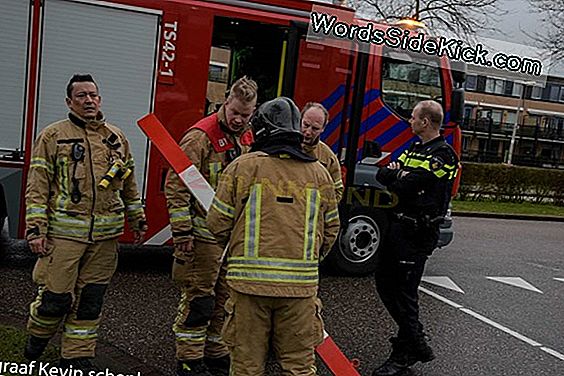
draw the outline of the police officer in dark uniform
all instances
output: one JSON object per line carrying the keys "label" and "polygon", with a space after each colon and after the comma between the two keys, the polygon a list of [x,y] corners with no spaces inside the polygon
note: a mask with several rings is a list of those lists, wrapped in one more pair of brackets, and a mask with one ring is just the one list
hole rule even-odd
{"label": "police officer in dark uniform", "polygon": [[443,112],[440,104],[434,101],[429,100],[418,103],[413,110],[410,122],[413,133],[422,140],[416,142],[395,161],[378,171],[377,179],[399,197],[399,202],[393,213],[386,247],[378,256],[378,265],[375,278],[378,293],[387,310],[399,327],[397,336],[390,339],[392,346],[392,351],[388,360],[373,372],[373,376],[389,376],[399,374],[418,361],[427,362],[434,359],[433,351],[426,341],[422,325],[419,320],[418,289],[427,259],[437,245],[440,225],[448,208],[453,182],[458,170],[458,158],[455,152],[440,134],[440,126],[443,120]]}

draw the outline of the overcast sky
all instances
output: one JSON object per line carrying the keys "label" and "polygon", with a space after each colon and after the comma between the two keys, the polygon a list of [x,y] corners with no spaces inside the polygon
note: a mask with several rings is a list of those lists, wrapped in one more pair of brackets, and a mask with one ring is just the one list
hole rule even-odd
{"label": "overcast sky", "polygon": [[[508,14],[499,18],[498,22],[495,26],[502,31],[499,33],[484,33],[484,35],[493,38],[528,45],[534,45],[534,41],[525,34],[541,33],[543,28],[542,16],[534,11],[527,0],[499,0],[500,8],[508,11]],[[550,75],[556,75],[564,77],[564,63],[550,69]]]}
{"label": "overcast sky", "polygon": [[508,14],[499,18],[499,23],[490,26],[495,26],[501,30],[503,34],[495,33],[490,33],[485,35],[493,38],[505,40],[513,42],[528,44],[532,41],[524,34],[522,30],[531,33],[536,30],[538,30],[538,22],[540,18],[538,14],[533,12],[527,0],[498,0],[500,7],[508,12]]}
{"label": "overcast sky", "polygon": [[[541,20],[542,16],[535,12],[529,4],[528,0],[498,0],[500,8],[509,12],[504,16],[498,17],[498,21],[490,26],[496,26],[502,33],[495,33],[491,32],[478,34],[481,36],[526,45],[525,50],[530,46],[535,46],[535,42],[524,33],[533,34],[542,30],[543,26]],[[564,62],[557,67],[551,68],[549,74],[556,75],[564,77]],[[332,0],[317,0],[325,2],[332,2]],[[399,1],[414,1],[412,0],[396,0]]]}

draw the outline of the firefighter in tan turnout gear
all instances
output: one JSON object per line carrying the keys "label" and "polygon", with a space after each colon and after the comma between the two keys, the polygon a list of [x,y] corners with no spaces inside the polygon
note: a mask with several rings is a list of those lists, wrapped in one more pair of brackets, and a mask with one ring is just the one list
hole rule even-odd
{"label": "firefighter in tan turnout gear", "polygon": [[[167,178],[166,191],[169,215],[175,249],[172,274],[174,282],[181,288],[181,298],[176,319],[173,328],[176,340],[177,374],[182,376],[197,375],[227,375],[229,368],[229,350],[220,338],[225,314],[223,308],[229,292],[225,280],[225,266],[221,267],[223,250],[208,229],[205,220],[205,211],[195,200],[177,174],[170,172]],[[234,83],[225,102],[220,108],[218,112],[203,119],[190,128],[179,145],[210,184],[215,189],[220,174],[227,165],[238,156],[248,151],[252,142],[252,133],[248,125],[256,105],[257,95],[257,85],[253,80],[243,77]]]}
{"label": "firefighter in tan turnout gear", "polygon": [[301,126],[301,130],[304,136],[304,140],[302,144],[304,151],[318,159],[321,164],[328,170],[334,182],[337,201],[339,202],[343,196],[344,186],[342,180],[340,164],[336,156],[327,144],[319,140],[320,136],[327,126],[329,115],[326,109],[322,104],[315,102],[308,102],[304,107],[302,111]]}
{"label": "firefighter in tan turnout gear", "polygon": [[231,289],[225,308],[228,315],[222,332],[224,340],[231,350],[231,376],[263,375],[270,342],[285,375],[316,375],[314,348],[323,341],[323,326],[320,301],[317,297],[320,254],[324,254],[330,250],[339,229],[339,220],[333,181],[326,169],[311,156],[302,151],[299,110],[290,99],[282,97],[265,103],[259,109],[252,121],[255,142],[251,153],[242,156],[227,167],[222,176],[207,219],[209,228],[223,248],[229,241],[227,257],[227,281]]}
{"label": "firefighter in tan turnout gear", "polygon": [[26,236],[31,250],[39,256],[33,272],[33,279],[40,286],[37,298],[31,303],[28,325],[29,336],[24,352],[26,358],[34,360],[40,357],[50,339],[63,323],[60,367],[87,370],[93,367],[90,360],[95,354],[96,341],[104,295],[117,264],[117,240],[124,230],[124,218],[126,214],[137,243],[142,241],[146,228],[145,218],[134,175],[134,165],[128,142],[121,130],[106,122],[99,109],[101,101],[97,86],[91,75],[74,75],[68,84],[66,102],[70,110],[68,118],[49,125],[38,135],[33,148],[27,181],[26,202]]}

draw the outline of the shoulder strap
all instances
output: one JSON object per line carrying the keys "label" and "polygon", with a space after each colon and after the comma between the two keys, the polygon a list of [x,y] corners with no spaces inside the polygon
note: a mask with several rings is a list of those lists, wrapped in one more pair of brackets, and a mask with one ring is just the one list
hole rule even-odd
{"label": "shoulder strap", "polygon": [[192,128],[198,129],[203,131],[207,135],[211,142],[215,152],[219,153],[227,151],[234,148],[233,144],[221,129],[219,125],[219,121],[216,113],[215,113],[201,120],[192,126]]}

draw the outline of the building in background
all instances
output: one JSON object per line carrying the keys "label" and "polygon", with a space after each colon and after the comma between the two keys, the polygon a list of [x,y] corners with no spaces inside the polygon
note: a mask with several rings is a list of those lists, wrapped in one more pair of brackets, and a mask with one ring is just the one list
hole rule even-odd
{"label": "building in background", "polygon": [[512,158],[512,164],[552,168],[564,168],[564,78],[549,75],[545,86],[525,86],[519,82],[478,74],[469,65],[466,83],[465,118],[462,128],[463,137],[462,160],[470,161],[499,163],[507,161],[509,152],[513,128],[516,122],[519,126],[516,133],[515,146]]}

